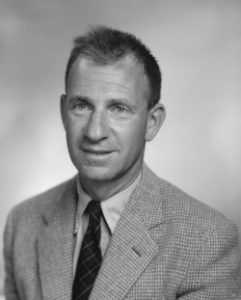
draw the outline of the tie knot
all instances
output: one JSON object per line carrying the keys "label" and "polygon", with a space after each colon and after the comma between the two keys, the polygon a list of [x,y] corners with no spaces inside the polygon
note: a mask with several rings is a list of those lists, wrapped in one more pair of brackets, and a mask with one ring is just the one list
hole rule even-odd
{"label": "tie knot", "polygon": [[89,215],[91,219],[91,217],[94,218],[98,223],[99,221],[102,213],[101,204],[100,206],[100,201],[95,200],[91,200],[88,204],[86,210],[86,211]]}

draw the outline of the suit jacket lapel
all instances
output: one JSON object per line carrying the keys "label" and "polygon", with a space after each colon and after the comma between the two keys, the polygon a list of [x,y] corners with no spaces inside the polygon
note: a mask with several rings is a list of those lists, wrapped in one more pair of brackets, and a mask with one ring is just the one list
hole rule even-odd
{"label": "suit jacket lapel", "polygon": [[109,246],[91,294],[90,299],[102,299],[109,300],[122,299],[140,275],[145,269],[153,258],[157,253],[158,247],[153,236],[151,236],[150,229],[156,226],[163,222],[161,207],[160,194],[158,190],[158,185],[155,178],[145,166],[144,169],[142,179],[140,183],[132,195],[114,232]]}
{"label": "suit jacket lapel", "polygon": [[53,199],[53,204],[52,208],[43,218],[46,225],[38,240],[38,244],[39,266],[43,297],[45,299],[51,299],[66,300],[71,299],[71,292],[73,276],[73,253],[74,241],[73,234],[74,230],[75,208],[76,199],[75,184],[76,180],[74,179],[67,184],[66,188],[58,199]]}

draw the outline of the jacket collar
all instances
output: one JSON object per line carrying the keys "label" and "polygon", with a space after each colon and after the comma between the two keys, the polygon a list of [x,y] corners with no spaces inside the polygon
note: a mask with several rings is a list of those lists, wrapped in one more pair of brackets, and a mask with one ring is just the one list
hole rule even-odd
{"label": "jacket collar", "polygon": [[53,197],[52,202],[48,210],[44,212],[43,216],[42,216],[45,223],[49,224],[56,221],[57,219],[61,219],[65,220],[65,218],[70,216],[74,213],[75,215],[75,211],[77,203],[77,189],[76,187],[77,175],[65,182],[58,187],[56,188],[58,189],[52,197]]}
{"label": "jacket collar", "polygon": [[164,219],[162,207],[163,201],[163,192],[166,188],[160,184],[160,180],[144,163],[141,181],[139,183],[132,196],[130,201],[132,206],[136,207],[136,213],[139,214],[145,225],[147,229],[151,228],[153,226],[163,223]]}

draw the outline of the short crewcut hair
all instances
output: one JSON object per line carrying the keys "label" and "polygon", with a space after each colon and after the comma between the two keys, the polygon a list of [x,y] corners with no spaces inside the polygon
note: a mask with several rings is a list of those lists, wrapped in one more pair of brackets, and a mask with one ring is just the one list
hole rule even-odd
{"label": "short crewcut hair", "polygon": [[74,63],[79,57],[88,59],[100,65],[110,65],[122,59],[128,55],[132,55],[136,60],[136,61],[142,65],[149,81],[149,86],[150,90],[148,102],[148,107],[149,109],[159,102],[161,90],[161,72],[156,59],[148,48],[137,38],[132,34],[124,32],[103,26],[92,27],[85,35],[74,38],[74,46],[71,52],[67,65],[65,75],[65,88],[67,92],[67,83],[70,70]]}

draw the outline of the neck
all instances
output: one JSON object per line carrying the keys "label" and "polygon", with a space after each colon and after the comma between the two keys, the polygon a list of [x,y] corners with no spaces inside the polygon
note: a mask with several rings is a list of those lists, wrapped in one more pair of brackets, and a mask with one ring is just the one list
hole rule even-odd
{"label": "neck", "polygon": [[140,173],[141,171],[141,167],[140,167],[135,170],[132,170],[127,174],[123,177],[117,178],[107,181],[99,181],[87,180],[79,175],[80,180],[82,187],[89,196],[93,199],[101,201],[107,199],[120,192],[124,190],[134,182]]}

